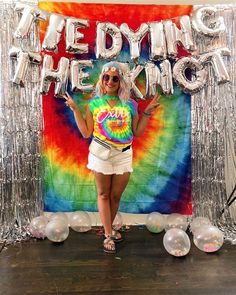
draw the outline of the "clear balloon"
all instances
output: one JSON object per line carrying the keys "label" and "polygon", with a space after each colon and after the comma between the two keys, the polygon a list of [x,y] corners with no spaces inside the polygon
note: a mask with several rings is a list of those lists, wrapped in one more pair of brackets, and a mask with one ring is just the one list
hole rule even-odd
{"label": "clear balloon", "polygon": [[58,64],[58,70],[54,70],[53,67],[53,60],[52,56],[48,55],[44,56],[43,66],[41,74],[42,78],[41,76],[40,92],[44,95],[48,94],[50,86],[52,82],[55,82],[55,87],[54,94],[59,96],[65,94],[66,92],[68,79],[69,71],[69,59],[63,57],[62,56]]}
{"label": "clear balloon", "polygon": [[149,27],[146,23],[142,23],[138,30],[136,32],[132,31],[126,23],[122,23],[120,27],[121,32],[122,32],[129,42],[130,48],[130,56],[133,61],[133,62],[137,63],[140,56],[141,44],[142,39],[144,38],[149,29]]}
{"label": "clear balloon", "polygon": [[43,216],[39,216],[32,219],[29,225],[29,230],[33,237],[40,239],[44,239],[46,237],[45,233],[46,225],[47,225],[49,220],[48,219],[46,216],[42,215]]}
{"label": "clear balloon", "polygon": [[66,21],[66,51],[72,53],[81,54],[88,53],[88,44],[82,43],[78,43],[78,39],[79,40],[84,38],[84,34],[79,32],[77,28],[85,28],[89,26],[89,24],[88,20],[79,19],[75,18],[68,18]]}
{"label": "clear balloon", "polygon": [[146,226],[149,231],[153,233],[159,233],[163,231],[165,227],[165,216],[158,212],[153,212],[149,214],[148,213],[146,220]]}
{"label": "clear balloon", "polygon": [[182,231],[186,231],[188,226],[188,222],[186,217],[180,214],[176,213],[172,213],[166,217],[166,222],[165,229],[166,231],[172,228],[178,228],[184,230]]}
{"label": "clear balloon", "polygon": [[53,242],[62,242],[67,239],[67,238],[69,234],[69,229],[68,225],[64,222],[58,219],[53,219],[55,220],[48,221],[50,222],[46,225],[45,234],[48,239]]}
{"label": "clear balloon", "polygon": [[174,256],[179,257],[187,255],[189,253],[191,245],[190,240],[186,232],[178,228],[171,228],[173,229],[169,229],[165,234],[163,239],[163,243],[164,247],[168,253]]}
{"label": "clear balloon", "polygon": [[[178,85],[186,92],[191,94],[200,91],[204,86],[206,82],[206,72],[202,65],[196,58],[190,57],[183,57],[176,62],[173,68],[173,77]],[[186,72],[187,68],[191,70],[191,80],[186,76]]]}
{"label": "clear balloon", "polygon": [[63,222],[68,225],[69,220],[67,214],[63,212],[55,212],[57,213],[52,213],[50,217],[49,218],[50,221],[55,220],[59,220]]}
{"label": "clear balloon", "polygon": [[64,16],[53,14],[50,15],[49,23],[42,45],[43,50],[55,52],[59,51],[58,50],[58,46],[57,46],[60,41],[62,32],[65,25],[65,21]]}
{"label": "clear balloon", "polygon": [[90,230],[91,230],[91,219],[88,213],[83,211],[77,211],[70,214],[69,219],[70,227],[77,232],[86,232]]}
{"label": "clear balloon", "polygon": [[210,222],[209,218],[205,217],[198,217],[194,218],[190,224],[190,230],[193,234],[200,228],[204,225],[211,225],[211,220]]}
{"label": "clear balloon", "polygon": [[199,248],[202,251],[209,253],[218,251],[222,246],[224,241],[224,236],[222,232],[216,227],[212,225],[204,225],[199,228],[198,228],[194,234],[194,238],[193,239],[194,243],[198,249]]}
{"label": "clear balloon", "polygon": [[[96,49],[96,55],[97,59],[103,58],[104,59],[110,59],[114,58],[118,56],[121,50],[122,46],[122,37],[121,33],[119,29],[115,24],[108,22],[101,22],[97,24],[97,28]],[[112,40],[112,44],[111,44],[110,48],[106,48],[106,35],[109,34]]]}
{"label": "clear balloon", "polygon": [[[203,34],[206,36],[213,37],[223,33],[226,29],[223,17],[218,17],[216,20],[215,15],[217,11],[217,8],[212,6],[208,6],[210,7],[200,7],[196,9],[193,11],[192,20],[192,25],[195,30],[199,33]],[[209,22],[209,18],[213,20],[210,24]],[[208,26],[206,23],[206,18],[208,21]]]}
{"label": "clear balloon", "polygon": [[112,225],[113,229],[118,230],[122,227],[123,223],[123,219],[121,214],[122,213],[118,212],[117,213],[114,220]]}

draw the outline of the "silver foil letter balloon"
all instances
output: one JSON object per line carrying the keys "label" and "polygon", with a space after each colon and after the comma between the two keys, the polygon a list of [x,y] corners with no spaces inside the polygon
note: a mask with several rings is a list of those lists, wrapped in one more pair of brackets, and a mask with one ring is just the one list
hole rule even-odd
{"label": "silver foil letter balloon", "polygon": [[88,52],[88,44],[82,43],[78,43],[78,39],[79,40],[84,38],[84,34],[82,33],[77,30],[79,28],[84,28],[89,27],[89,23],[88,20],[79,19],[75,18],[68,18],[66,21],[66,51],[72,53],[82,54]]}
{"label": "silver foil letter balloon", "polygon": [[[173,68],[173,76],[176,82],[183,90],[184,91],[188,93],[194,93],[200,91],[203,87],[206,81],[206,71],[207,70],[203,69],[202,65],[196,58],[192,57],[185,57],[180,59],[175,63],[175,64]],[[186,75],[186,70],[189,69],[192,71],[191,77],[194,80],[190,80]]]}
{"label": "silver foil letter balloon", "polygon": [[122,23],[120,27],[121,32],[122,32],[129,42],[130,48],[130,55],[132,60],[136,63],[137,63],[140,56],[141,44],[141,42],[144,37],[148,31],[149,30],[149,26],[145,23],[142,23],[138,30],[135,32],[129,28],[127,24],[126,23]]}
{"label": "silver foil letter balloon", "polygon": [[[118,56],[122,47],[122,37],[121,33],[119,29],[115,24],[108,22],[99,22],[97,25],[96,49],[96,58],[99,59],[110,59],[114,58]],[[108,48],[106,48],[106,35],[109,34],[111,38],[112,42],[111,46]]]}
{"label": "silver foil letter balloon", "polygon": [[48,94],[49,89],[52,82],[55,82],[55,89],[54,94],[57,96],[61,96],[59,95],[65,94],[67,86],[69,70],[69,59],[62,57],[61,58],[58,64],[58,69],[56,70],[53,69],[53,60],[52,56],[48,55],[44,56],[43,64],[42,75],[41,79],[40,92],[44,95]]}
{"label": "silver foil letter balloon", "polygon": [[218,84],[223,83],[230,81],[230,78],[223,60],[222,55],[225,56],[229,56],[230,54],[230,50],[227,48],[221,48],[214,50],[214,51],[202,54],[201,55],[199,60],[203,65],[207,63],[211,63],[214,70],[214,73],[216,77],[217,81]]}
{"label": "silver foil letter balloon", "polygon": [[150,34],[149,38],[150,46],[150,59],[155,60],[159,60],[166,59],[167,55],[166,41],[165,36],[163,24],[162,22],[152,22],[150,23],[149,24],[149,30]]}
{"label": "silver foil letter balloon", "polygon": [[[215,7],[200,7],[193,11],[192,21],[192,25],[193,27],[197,32],[202,34],[206,36],[212,37],[217,36],[222,33],[225,32],[226,28],[225,26],[223,17],[218,16],[217,20],[215,17],[216,12],[217,14],[217,8]],[[206,20],[212,19],[213,15],[213,19],[210,23],[205,21]]]}
{"label": "silver foil letter balloon", "polygon": [[42,44],[42,49],[48,51],[57,52],[58,48],[58,46],[57,46],[60,40],[62,31],[65,24],[65,20],[63,16],[58,15],[54,14],[51,14],[49,21],[49,25],[48,25],[45,37]]}
{"label": "silver foil letter balloon", "polygon": [[27,5],[22,3],[18,3],[15,7],[15,11],[22,13],[22,15],[20,21],[14,34],[14,37],[17,38],[21,39],[26,38],[28,37],[30,29],[33,23],[34,22],[39,19],[40,20],[46,20],[47,17],[45,13],[37,8],[32,6]]}
{"label": "silver foil letter balloon", "polygon": [[168,20],[163,22],[164,26],[165,33],[167,46],[167,51],[169,56],[172,57],[176,57],[178,53],[177,43],[181,43],[186,50],[191,52],[195,50],[196,48],[193,41],[192,29],[190,20],[189,16],[184,16],[180,18],[180,22],[181,30],[179,30],[173,22]]}
{"label": "silver foil letter balloon", "polygon": [[157,91],[158,84],[161,88],[163,93],[167,95],[173,94],[174,90],[173,89],[172,75],[170,62],[168,60],[164,60],[160,65],[161,71],[160,70],[155,64],[151,62],[147,62],[145,66],[146,80],[146,96],[150,97],[155,95]]}
{"label": "silver foil letter balloon", "polygon": [[12,80],[14,83],[19,85],[24,88],[24,84],[27,71],[29,63],[32,63],[40,65],[42,59],[40,54],[35,52],[25,52],[20,49],[21,48],[16,47],[12,47],[9,52],[9,55],[11,59],[17,59],[17,64],[13,79]]}
{"label": "silver foil letter balloon", "polygon": [[91,60],[73,60],[71,61],[70,72],[70,76],[72,91],[89,91],[93,90],[93,85],[91,84],[85,84],[84,85],[83,80],[88,78],[89,76],[89,74],[83,71],[85,67],[93,67],[93,64]]}
{"label": "silver foil letter balloon", "polygon": [[136,79],[139,75],[143,69],[144,67],[141,65],[137,65],[130,71],[129,76],[130,76],[131,90],[134,95],[136,98],[144,100],[144,96],[143,95],[139,89],[136,85],[135,82]]}

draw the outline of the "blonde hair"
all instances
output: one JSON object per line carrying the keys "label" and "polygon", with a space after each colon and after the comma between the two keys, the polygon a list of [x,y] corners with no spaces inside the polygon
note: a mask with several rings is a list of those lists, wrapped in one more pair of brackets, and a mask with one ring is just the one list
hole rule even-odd
{"label": "blonde hair", "polygon": [[125,77],[124,69],[124,65],[121,64],[123,63],[115,62],[109,62],[105,64],[104,64],[95,89],[95,93],[98,97],[102,98],[105,94],[102,83],[103,81],[103,77],[104,73],[110,70],[115,70],[117,71],[119,75],[120,81],[118,92],[119,99],[121,100],[122,104],[126,104],[126,103],[130,96],[130,85],[128,81],[128,77]]}

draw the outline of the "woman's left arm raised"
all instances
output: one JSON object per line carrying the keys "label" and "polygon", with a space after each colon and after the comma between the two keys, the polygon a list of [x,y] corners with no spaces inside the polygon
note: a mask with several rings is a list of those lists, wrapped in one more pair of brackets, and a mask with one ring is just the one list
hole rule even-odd
{"label": "woman's left arm raised", "polygon": [[142,135],[146,127],[151,116],[153,111],[160,105],[160,95],[157,94],[151,101],[147,106],[140,117],[139,116],[138,114],[135,115],[133,119],[132,126],[134,136],[138,137]]}

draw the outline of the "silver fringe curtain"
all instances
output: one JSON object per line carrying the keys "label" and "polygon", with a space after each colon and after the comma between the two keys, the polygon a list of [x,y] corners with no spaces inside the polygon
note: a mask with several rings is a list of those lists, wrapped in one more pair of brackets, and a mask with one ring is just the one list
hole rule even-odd
{"label": "silver fringe curtain", "polygon": [[[197,34],[195,36],[195,42],[198,46],[198,54],[206,52],[214,48],[218,48],[227,47],[231,52],[230,57],[224,57],[224,61],[228,70],[231,82],[219,85],[217,83],[211,66],[208,67],[208,79],[207,86],[200,92],[192,96],[192,187],[193,209],[194,216],[204,216],[208,217],[225,232],[225,236],[230,239],[236,239],[236,229],[235,225],[236,217],[236,202],[229,203],[236,197],[234,189],[236,182],[236,158],[235,154],[236,148],[236,101],[235,97],[236,89],[236,5],[216,5],[218,15],[223,17],[226,25],[226,33],[218,38],[207,38]],[[195,9],[200,6],[194,6]]]}
{"label": "silver fringe curtain", "polygon": [[11,81],[16,68],[16,62],[9,59],[9,51],[12,46],[16,46],[21,48],[26,51],[40,52],[39,41],[39,28],[36,24],[32,32],[27,40],[16,40],[12,37],[19,21],[17,13],[14,10],[15,3],[8,1],[1,1],[0,6],[0,110],[0,193],[1,197],[0,208],[0,242],[5,241],[9,242],[24,239],[27,235],[26,227],[31,219],[42,212],[42,196],[41,181],[42,177],[41,166],[41,153],[42,121],[43,123],[41,97],[39,91],[40,70],[38,66],[29,64],[27,74],[27,78],[23,89],[18,85],[14,85]]}

